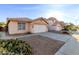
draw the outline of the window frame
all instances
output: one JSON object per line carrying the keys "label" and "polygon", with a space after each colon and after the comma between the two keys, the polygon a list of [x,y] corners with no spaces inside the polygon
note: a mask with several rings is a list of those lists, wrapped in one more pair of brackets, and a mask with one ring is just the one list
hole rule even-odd
{"label": "window frame", "polygon": [[25,22],[18,22],[18,30],[25,30]]}

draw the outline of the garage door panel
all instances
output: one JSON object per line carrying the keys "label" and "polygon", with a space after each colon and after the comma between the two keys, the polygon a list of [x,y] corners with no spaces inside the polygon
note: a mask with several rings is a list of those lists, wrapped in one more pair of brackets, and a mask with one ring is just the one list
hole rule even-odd
{"label": "garage door panel", "polygon": [[45,32],[46,32],[47,28],[46,25],[34,25],[33,31],[35,32],[33,33]]}

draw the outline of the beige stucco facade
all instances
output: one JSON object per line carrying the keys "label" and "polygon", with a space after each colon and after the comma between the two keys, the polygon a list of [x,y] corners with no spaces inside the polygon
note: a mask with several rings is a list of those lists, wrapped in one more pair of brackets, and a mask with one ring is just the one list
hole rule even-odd
{"label": "beige stucco facade", "polygon": [[29,28],[29,23],[26,22],[25,25],[25,30],[18,30],[18,22],[16,21],[10,21],[8,25],[8,30],[9,34],[14,34],[27,33],[29,31],[28,26]]}
{"label": "beige stucco facade", "polygon": [[29,23],[30,22],[25,22],[25,30],[18,30],[18,24],[19,22],[14,20],[14,21],[11,20],[8,24],[8,30],[9,34],[15,34],[28,33],[28,32],[33,33],[43,32],[47,32],[48,30],[47,24],[43,21],[41,20],[35,20]]}

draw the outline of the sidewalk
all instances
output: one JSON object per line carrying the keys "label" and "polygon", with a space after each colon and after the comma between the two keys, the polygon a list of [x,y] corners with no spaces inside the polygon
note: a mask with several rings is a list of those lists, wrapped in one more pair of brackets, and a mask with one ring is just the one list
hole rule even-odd
{"label": "sidewalk", "polygon": [[72,35],[72,36],[70,40],[69,39],[67,43],[66,41],[66,44],[60,48],[58,52],[56,52],[56,55],[79,55],[79,41],[77,41],[77,39]]}

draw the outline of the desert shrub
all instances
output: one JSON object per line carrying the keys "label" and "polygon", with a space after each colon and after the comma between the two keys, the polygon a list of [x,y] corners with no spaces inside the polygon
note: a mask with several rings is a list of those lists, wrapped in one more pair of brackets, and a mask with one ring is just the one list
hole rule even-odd
{"label": "desert shrub", "polygon": [[0,54],[3,55],[28,55],[32,54],[32,48],[29,46],[31,45],[29,45],[24,41],[16,39],[17,40],[0,40]]}
{"label": "desert shrub", "polygon": [[69,25],[64,26],[64,29],[70,31],[77,31],[77,27],[75,25],[71,24]]}

